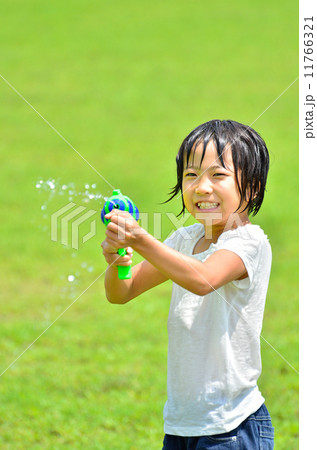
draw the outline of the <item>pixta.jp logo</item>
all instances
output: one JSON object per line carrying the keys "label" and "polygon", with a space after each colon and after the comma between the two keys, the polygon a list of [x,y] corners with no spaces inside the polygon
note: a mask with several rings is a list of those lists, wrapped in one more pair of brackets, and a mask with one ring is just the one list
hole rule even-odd
{"label": "pixta.jp logo", "polygon": [[78,206],[74,203],[70,203],[52,214],[51,219],[51,240],[57,242],[59,241],[59,229],[60,231],[60,243],[66,246],[71,246],[71,248],[78,250],[80,241],[80,237],[79,229],[81,225],[89,220],[90,226],[90,231],[81,238],[82,243],[86,242],[96,234],[96,219],[91,219],[97,212],[93,210],[87,210],[87,208],[82,206]]}

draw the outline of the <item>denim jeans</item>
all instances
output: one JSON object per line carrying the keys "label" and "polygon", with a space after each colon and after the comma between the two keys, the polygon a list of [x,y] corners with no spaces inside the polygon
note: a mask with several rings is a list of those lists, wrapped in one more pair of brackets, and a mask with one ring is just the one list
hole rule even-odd
{"label": "denim jeans", "polygon": [[209,436],[185,437],[170,435],[166,434],[164,439],[163,450],[272,450],[274,447],[274,431],[269,413],[264,403],[256,412],[252,414],[246,419],[235,429],[229,432],[221,434]]}

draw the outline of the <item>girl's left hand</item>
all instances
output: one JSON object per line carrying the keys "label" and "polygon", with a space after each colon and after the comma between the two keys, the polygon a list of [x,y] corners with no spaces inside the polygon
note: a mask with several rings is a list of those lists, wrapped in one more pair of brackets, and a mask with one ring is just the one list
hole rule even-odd
{"label": "girl's left hand", "polygon": [[116,209],[113,209],[109,214],[105,215],[106,219],[111,220],[107,226],[106,231],[106,242],[111,246],[117,249],[121,248],[132,247],[136,241],[138,236],[142,232],[142,228],[138,224],[136,220],[132,217],[130,213]]}

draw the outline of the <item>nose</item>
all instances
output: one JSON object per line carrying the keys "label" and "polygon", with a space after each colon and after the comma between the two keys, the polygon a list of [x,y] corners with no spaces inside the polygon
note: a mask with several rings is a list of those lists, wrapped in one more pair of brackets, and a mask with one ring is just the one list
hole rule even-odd
{"label": "nose", "polygon": [[203,175],[197,180],[197,184],[195,189],[195,193],[199,195],[210,194],[213,192],[213,188],[212,183],[209,178],[209,177]]}

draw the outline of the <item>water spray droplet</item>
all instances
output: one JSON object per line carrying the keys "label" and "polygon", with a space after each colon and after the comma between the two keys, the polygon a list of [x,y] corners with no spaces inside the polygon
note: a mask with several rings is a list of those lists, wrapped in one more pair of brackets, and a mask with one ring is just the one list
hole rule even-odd
{"label": "water spray droplet", "polygon": [[51,181],[50,179],[48,182],[47,180],[47,185],[49,186],[51,190],[55,189],[55,185],[53,181],[54,181],[56,180]]}

